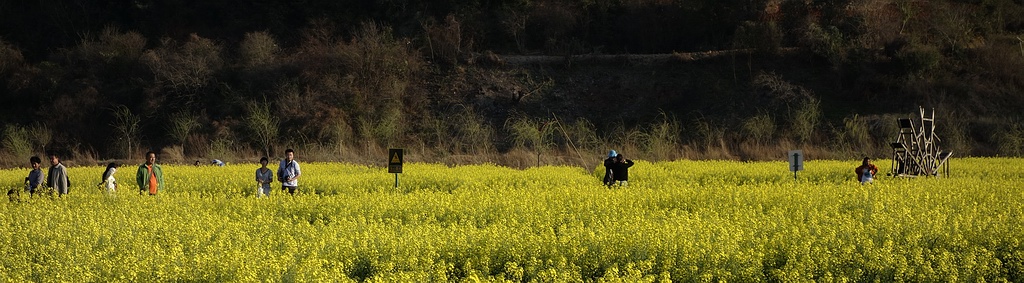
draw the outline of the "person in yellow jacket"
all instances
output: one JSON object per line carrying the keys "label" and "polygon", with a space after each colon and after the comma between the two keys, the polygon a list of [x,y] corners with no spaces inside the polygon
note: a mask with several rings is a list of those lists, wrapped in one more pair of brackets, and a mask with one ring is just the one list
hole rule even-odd
{"label": "person in yellow jacket", "polygon": [[161,167],[156,162],[156,153],[151,151],[146,153],[146,163],[140,165],[137,172],[136,179],[140,191],[140,195],[145,194],[147,191],[149,195],[156,195],[159,190],[164,189],[164,185]]}

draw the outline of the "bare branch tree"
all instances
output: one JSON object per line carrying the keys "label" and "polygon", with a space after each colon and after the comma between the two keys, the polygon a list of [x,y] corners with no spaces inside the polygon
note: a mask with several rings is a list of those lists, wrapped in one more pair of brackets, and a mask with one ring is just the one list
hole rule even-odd
{"label": "bare branch tree", "polygon": [[128,107],[123,105],[118,105],[112,109],[116,118],[112,125],[117,131],[117,137],[116,144],[124,150],[124,158],[130,158],[134,149],[136,148],[140,126],[139,126],[141,119],[136,115],[134,115]]}
{"label": "bare branch tree", "polygon": [[258,103],[252,102],[247,105],[248,115],[246,122],[253,139],[261,148],[267,156],[271,156],[269,147],[273,140],[277,137],[279,130],[279,120],[271,112],[269,103]]}

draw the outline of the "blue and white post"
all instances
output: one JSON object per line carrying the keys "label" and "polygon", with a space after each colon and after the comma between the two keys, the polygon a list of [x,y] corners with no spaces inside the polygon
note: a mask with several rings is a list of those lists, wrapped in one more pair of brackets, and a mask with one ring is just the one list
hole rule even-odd
{"label": "blue and white post", "polygon": [[804,169],[803,163],[804,157],[802,150],[790,150],[787,155],[788,156],[789,164],[790,171],[792,171],[794,175],[794,180],[797,180],[797,171],[803,171]]}

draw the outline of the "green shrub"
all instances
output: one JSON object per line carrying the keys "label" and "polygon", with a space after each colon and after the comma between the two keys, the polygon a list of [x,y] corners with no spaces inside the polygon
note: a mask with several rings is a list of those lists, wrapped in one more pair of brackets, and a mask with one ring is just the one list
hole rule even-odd
{"label": "green shrub", "polygon": [[13,155],[19,160],[26,160],[33,155],[32,148],[33,148],[29,131],[23,127],[15,125],[6,125],[3,131],[3,146],[6,151]]}
{"label": "green shrub", "polygon": [[554,127],[551,126],[549,121],[531,118],[524,116],[516,116],[505,122],[505,129],[509,132],[514,148],[534,150],[540,153],[547,151],[551,145],[554,132]]}
{"label": "green shrub", "polygon": [[331,143],[337,150],[341,151],[351,145],[354,137],[352,127],[344,117],[336,117],[333,122],[329,124],[326,136],[330,139]]}
{"label": "green shrub", "polygon": [[253,68],[273,64],[280,49],[275,39],[267,32],[251,32],[246,34],[239,47],[240,57],[241,64],[247,68]]}
{"label": "green shrub", "polygon": [[836,149],[840,151],[847,150],[851,150],[855,153],[870,154],[874,153],[875,149],[874,143],[872,143],[867,126],[857,113],[853,115],[854,116],[843,118],[843,128],[837,132],[838,140],[840,141]]}
{"label": "green shrub", "polygon": [[848,49],[846,41],[842,32],[836,26],[823,26],[813,23],[808,25],[802,39],[805,45],[809,46],[812,52],[830,62],[834,69],[838,69],[848,62]]}
{"label": "green shrub", "polygon": [[455,116],[455,131],[456,135],[454,137],[457,142],[455,149],[462,152],[467,152],[481,154],[493,149],[493,145],[494,129],[488,124],[484,122],[484,118],[478,115],[472,110],[467,108]]}
{"label": "green shrub", "polygon": [[270,156],[270,146],[277,137],[280,123],[278,118],[271,111],[269,103],[261,103],[251,102],[247,104],[246,128],[249,130],[249,137],[263,152],[266,156]]}
{"label": "green shrub", "polygon": [[[463,52],[464,44],[462,37],[462,30],[460,22],[456,19],[454,15],[449,15],[445,18],[444,23],[437,23],[434,21],[428,21],[423,24],[424,34],[430,58],[435,62],[443,63],[449,65],[454,65],[458,64]],[[471,47],[467,45],[466,50],[471,50]]]}
{"label": "green shrub", "polygon": [[10,73],[11,73],[23,67],[24,63],[24,58],[20,50],[19,50],[12,45],[4,41],[0,40],[0,77]]}
{"label": "green shrub", "polygon": [[234,156],[236,156],[236,145],[233,138],[227,137],[220,137],[213,140],[210,144],[209,149],[206,157],[210,159],[218,159],[223,161],[234,160]]}
{"label": "green shrub", "polygon": [[[969,135],[970,123],[966,117],[963,117],[954,112],[949,114],[946,119],[937,119],[936,123],[938,127],[936,131],[941,139],[940,145],[942,150],[950,150],[962,156],[966,156],[970,154],[974,142]],[[945,111],[940,113],[946,113]]]}
{"label": "green shrub", "polygon": [[1024,128],[1019,124],[1014,124],[1003,127],[993,135],[992,139],[996,144],[998,154],[1004,156],[1015,156],[1013,157],[1021,156],[1024,151]]}
{"label": "green shrub", "polygon": [[47,152],[47,148],[53,140],[53,131],[48,127],[39,122],[34,122],[29,128],[29,132],[30,138],[34,146],[38,147],[40,152],[44,153]]}
{"label": "green shrub", "polygon": [[69,59],[87,64],[107,64],[114,63],[118,61],[125,62],[136,62],[146,50],[147,41],[145,37],[137,32],[121,32],[116,28],[108,27],[103,29],[98,39],[88,37],[71,50],[67,54],[71,56]]}
{"label": "green shrub", "polygon": [[745,120],[742,125],[745,134],[749,136],[753,141],[759,144],[764,144],[770,141],[774,136],[776,128],[774,120],[769,114],[759,114],[751,117]]}
{"label": "green shrub", "polygon": [[658,121],[652,124],[644,136],[645,140],[643,149],[656,159],[662,160],[671,159],[674,152],[679,148],[680,137],[682,129],[679,123],[674,117],[669,117],[667,113],[662,112]]}
{"label": "green shrub", "polygon": [[404,114],[399,108],[392,108],[383,111],[374,122],[370,126],[371,137],[380,147],[393,147],[398,145],[402,136],[405,132],[405,125]]}
{"label": "green shrub", "polygon": [[197,129],[200,125],[197,116],[193,114],[185,112],[180,112],[171,116],[167,127],[168,136],[172,138],[177,143],[180,145],[184,145],[193,131]]}
{"label": "green shrub", "polygon": [[894,60],[902,69],[905,75],[912,76],[916,76],[933,69],[937,67],[943,56],[938,49],[930,45],[912,45],[909,47],[905,48],[899,52]]}
{"label": "green shrub", "polygon": [[891,148],[890,143],[895,141],[899,132],[899,128],[897,120],[902,117],[902,115],[888,114],[883,115],[873,116],[860,116],[859,119],[866,125],[869,137],[869,138],[874,141],[871,146],[880,152],[891,153]]}
{"label": "green shrub", "polygon": [[710,120],[702,117],[694,120],[694,127],[696,135],[696,139],[705,150],[710,150],[713,148],[717,147],[718,143],[725,138],[726,129]]}
{"label": "green shrub", "polygon": [[800,143],[806,143],[811,141],[814,137],[821,119],[822,113],[820,109],[820,101],[813,97],[808,97],[800,101],[796,107],[790,109],[790,125],[794,135],[795,135]]}
{"label": "green shrub", "polygon": [[585,152],[596,149],[602,145],[601,139],[597,136],[596,127],[591,122],[583,118],[577,118],[575,122],[567,125],[565,124],[562,125],[566,133],[573,145],[575,145],[578,150]]}

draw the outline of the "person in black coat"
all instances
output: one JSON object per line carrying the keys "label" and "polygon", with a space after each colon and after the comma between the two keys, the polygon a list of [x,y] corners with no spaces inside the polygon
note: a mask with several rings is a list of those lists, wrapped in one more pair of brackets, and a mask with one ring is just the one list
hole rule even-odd
{"label": "person in black coat", "polygon": [[619,154],[615,157],[615,161],[612,167],[612,173],[614,177],[614,181],[617,181],[620,186],[626,186],[628,182],[628,168],[634,165],[633,161],[624,158],[623,154]]}
{"label": "person in black coat", "polygon": [[609,153],[608,158],[604,160],[605,173],[603,181],[606,186],[611,187],[615,183],[614,176],[612,169],[615,165],[616,158],[617,154],[615,150],[611,150]]}

